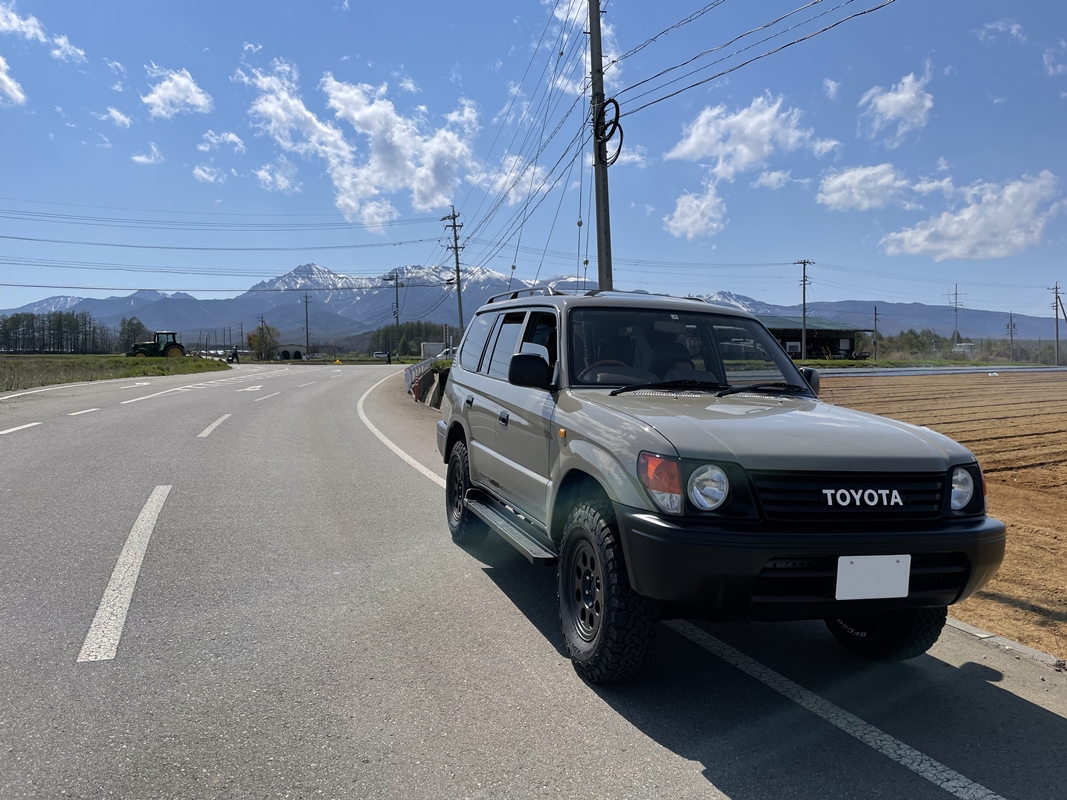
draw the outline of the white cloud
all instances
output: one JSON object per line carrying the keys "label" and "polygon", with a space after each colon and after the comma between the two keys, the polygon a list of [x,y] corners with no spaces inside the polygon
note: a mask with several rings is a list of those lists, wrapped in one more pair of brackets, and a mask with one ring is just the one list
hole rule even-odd
{"label": "white cloud", "polygon": [[224,183],[226,175],[209,165],[196,165],[192,172],[195,179],[200,182],[216,183]]}
{"label": "white cloud", "polygon": [[233,146],[235,153],[243,153],[247,150],[242,140],[234,132],[224,132],[220,134],[215,134],[213,130],[208,130],[202,137],[204,141],[197,145],[197,149],[203,152],[208,152],[219,147],[222,144],[229,144]]}
{"label": "white cloud", "polygon": [[113,107],[107,107],[107,113],[101,114],[95,112],[91,112],[94,117],[100,120],[110,120],[118,127],[129,128],[131,124],[131,119]]}
{"label": "white cloud", "polygon": [[1043,60],[1046,71],[1049,76],[1057,76],[1067,74],[1067,63],[1057,63],[1057,58],[1061,58],[1067,50],[1067,42],[1061,39],[1058,46],[1047,48],[1043,55]]}
{"label": "white cloud", "polygon": [[297,167],[284,158],[280,158],[276,165],[265,165],[257,170],[253,170],[253,174],[259,179],[261,186],[269,191],[275,191],[288,194],[300,192],[300,184],[294,183],[293,178],[297,171]]}
{"label": "white cloud", "polygon": [[262,49],[262,45],[258,44],[254,44],[247,42],[243,42],[243,51],[247,52],[250,51],[254,54],[258,52]]}
{"label": "white cloud", "polygon": [[[648,165],[647,148],[642,145],[638,145],[627,148],[624,148],[614,165],[633,165],[639,168],[644,168]],[[609,149],[609,158],[611,153]],[[609,147],[613,146],[613,142]]]}
{"label": "white cloud", "polygon": [[923,89],[931,79],[930,66],[928,61],[923,77],[918,79],[913,72],[905,76],[890,91],[876,85],[861,97],[858,107],[863,108],[860,123],[860,133],[870,140],[876,138],[884,128],[897,124],[896,133],[884,141],[886,148],[893,149],[900,145],[909,132],[923,128],[927,123],[930,110],[933,106],[933,97]]}
{"label": "white cloud", "polygon": [[73,46],[69,41],[66,35],[60,35],[53,38],[52,42],[56,45],[56,48],[51,50],[52,57],[63,61],[72,61],[76,63],[86,63],[85,52],[83,49]]}
{"label": "white cloud", "polygon": [[[557,49],[566,53],[571,51],[571,42],[576,36],[583,55],[583,69],[579,72],[573,68],[573,61],[563,58],[553,58],[551,62],[551,72],[547,82],[568,94],[579,95],[585,91],[588,76],[591,72],[591,60],[587,43],[588,3],[583,0],[542,0],[543,5],[552,5],[552,14],[559,25],[546,39],[542,47]],[[605,85],[609,91],[622,85],[622,68],[620,63],[615,63],[621,54],[613,25],[602,17],[601,32]],[[568,61],[570,65],[568,74],[562,71],[568,67]]]}
{"label": "white cloud", "polygon": [[843,211],[852,210],[864,210],[883,207],[896,199],[904,189],[909,188],[909,183],[896,169],[892,164],[884,163],[873,167],[860,167],[839,171],[833,171],[823,178],[815,201],[833,210]]}
{"label": "white cloud", "polygon": [[315,157],[323,159],[335,188],[335,203],[347,218],[359,217],[370,224],[382,218],[383,208],[379,194],[410,190],[412,206],[421,212],[446,206],[465,172],[472,164],[471,138],[477,130],[478,113],[472,102],[461,99],[459,109],[446,116],[446,126],[424,133],[422,118],[404,117],[386,97],[386,87],[344,83],[326,72],[319,85],[337,119],[347,122],[367,142],[367,156],[361,159],[340,128],[315,116],[298,93],[298,73],[294,66],[278,59],[269,73],[254,69],[250,76],[239,70],[233,78],[255,88],[258,93],[248,112],[260,130],[270,136],[282,150],[308,158]]}
{"label": "white cloud", "polygon": [[664,228],[675,237],[685,236],[689,241],[698,236],[708,236],[716,234],[722,230],[725,224],[724,217],[726,210],[725,204],[717,192],[715,182],[708,180],[705,185],[705,192],[701,195],[686,193],[678,198],[673,212],[663,218]]}
{"label": "white cloud", "polygon": [[950,175],[940,180],[934,180],[930,178],[922,178],[910,187],[915,192],[925,195],[935,192],[942,192],[945,196],[950,197],[957,192],[953,180]]}
{"label": "white cloud", "polygon": [[804,146],[817,154],[824,154],[838,145],[836,141],[815,139],[813,130],[799,128],[800,109],[781,109],[784,101],[781,96],[775,99],[768,94],[754,98],[750,106],[727,115],[725,106],[706,107],[693,122],[686,126],[684,138],[665,155],[665,159],[681,159],[695,161],[710,157],[716,158],[717,162],[711,171],[717,179],[733,180],[738,173],[762,166],[777,149],[790,153]]}
{"label": "white cloud", "polygon": [[1007,33],[1012,38],[1022,43],[1026,43],[1026,37],[1023,35],[1021,25],[1010,19],[1005,18],[994,22],[985,24],[982,28],[976,31],[978,38],[983,41],[989,41],[997,38],[996,33]]}
{"label": "white cloud", "polygon": [[753,187],[765,187],[773,190],[777,190],[783,187],[791,178],[791,170],[780,170],[778,171],[763,171],[755,182],[750,185]]}
{"label": "white cloud", "polygon": [[176,71],[159,68],[153,63],[151,67],[145,68],[149,78],[163,77],[161,81],[154,85],[148,94],[141,96],[142,102],[149,106],[151,116],[170,119],[177,114],[185,112],[209,113],[213,106],[212,98],[199,87],[186,69]]}
{"label": "white cloud", "polygon": [[20,84],[8,74],[9,67],[5,59],[0,54],[0,103],[4,102],[1,96],[5,96],[12,103],[17,105],[25,103],[26,97]]}
{"label": "white cloud", "polygon": [[125,77],[127,73],[126,69],[120,62],[108,60],[105,56],[104,60],[113,73]]}
{"label": "white cloud", "polygon": [[939,157],[937,164],[937,171],[946,171],[949,169],[949,165],[947,161],[944,157]]}
{"label": "white cloud", "polygon": [[417,93],[421,91],[421,89],[413,79],[409,77],[404,77],[400,81],[398,85],[401,90],[411,93]]}
{"label": "white cloud", "polygon": [[839,88],[841,83],[828,78],[824,78],[823,85],[824,90],[829,99],[834,100],[837,98]]}
{"label": "white cloud", "polygon": [[1002,185],[986,183],[959,189],[958,193],[968,205],[957,211],[947,211],[910,228],[885,235],[880,242],[888,255],[906,254],[931,256],[938,262],[948,259],[989,259],[1009,256],[1041,243],[1045,226],[1054,215],[1064,209],[1064,202],[1052,203],[1057,194],[1056,177],[1047,170],[1034,177],[1025,175],[1018,180]]}
{"label": "white cloud", "polygon": [[112,148],[112,144],[107,137],[102,134],[98,134],[98,139],[97,146],[106,149]]}
{"label": "white cloud", "polygon": [[547,171],[543,166],[524,161],[520,155],[505,155],[501,160],[499,168],[491,174],[485,173],[470,179],[476,185],[482,186],[488,193],[495,195],[506,194],[508,206],[514,205],[525,200],[529,196],[545,191],[547,187]]}
{"label": "white cloud", "polygon": [[0,33],[13,33],[22,36],[28,40],[36,40],[42,43],[47,41],[43,27],[33,15],[24,18],[20,17],[14,9],[14,4],[0,3]]}
{"label": "white cloud", "polygon": [[144,154],[144,153],[133,155],[130,159],[136,163],[148,165],[162,163],[164,160],[158,148],[154,142],[150,142],[150,154]]}

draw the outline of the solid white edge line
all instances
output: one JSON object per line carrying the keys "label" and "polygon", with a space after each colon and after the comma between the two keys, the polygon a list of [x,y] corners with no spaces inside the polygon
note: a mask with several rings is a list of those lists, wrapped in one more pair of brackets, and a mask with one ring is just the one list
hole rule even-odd
{"label": "solid white edge line", "polygon": [[15,394],[0,397],[0,401],[11,399],[22,396],[61,389],[79,387],[88,385],[88,383],[78,383],[74,384],[64,384],[22,392]]}
{"label": "solid white edge line", "polygon": [[274,393],[264,396],[259,397],[254,399],[253,402],[258,402],[278,395],[282,392],[274,392]]}
{"label": "solid white edge line", "polygon": [[92,408],[84,410],[70,413],[69,412],[68,416],[75,416],[84,414],[94,412],[99,410],[99,408]]}
{"label": "solid white edge line", "polygon": [[10,433],[40,425],[40,422],[33,422],[1,431],[0,430],[0,435],[4,435]]}
{"label": "solid white edge line", "polygon": [[380,431],[369,419],[364,410],[364,401],[373,391],[385,381],[401,373],[394,373],[377,382],[364,393],[357,402],[357,411],[358,415],[367,428],[384,444],[399,457],[415,469],[443,488],[446,486],[445,480],[424,466],[397,446]]}
{"label": "solid white edge line", "polygon": [[682,620],[671,620],[663,624],[792,701],[942,789],[963,800],[1005,800],[1001,796],[967,778],[776,672],[690,623]]}
{"label": "solid white edge line", "polygon": [[206,438],[223,422],[231,416],[228,412],[212,423],[200,433],[197,436],[197,438]]}
{"label": "solid white edge line", "polygon": [[111,660],[115,657],[144,556],[156,522],[172,486],[160,485],[155,487],[134,524],[119,557],[76,662]]}

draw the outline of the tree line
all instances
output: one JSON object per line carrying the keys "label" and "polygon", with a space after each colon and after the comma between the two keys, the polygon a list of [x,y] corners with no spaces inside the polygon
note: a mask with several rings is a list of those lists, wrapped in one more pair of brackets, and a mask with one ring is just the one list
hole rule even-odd
{"label": "tree line", "polygon": [[[1012,342],[1008,337],[998,338],[980,338],[963,341],[957,333],[950,336],[941,336],[931,329],[916,330],[910,328],[895,335],[877,335],[877,354],[880,359],[896,360],[922,358],[941,360],[957,360],[970,359],[1000,363],[1009,360],[1022,363],[1053,364],[1055,360],[1055,343],[1051,340],[1025,340],[1017,338]],[[857,333],[855,349],[873,354],[875,349],[872,333]],[[1061,347],[1061,364],[1067,359],[1067,341]],[[958,340],[965,342],[957,347]]]}
{"label": "tree line", "polygon": [[151,339],[153,335],[136,317],[122,318],[118,327],[114,328],[100,323],[88,312],[53,311],[40,314],[24,312],[0,316],[0,352],[18,353],[101,354],[124,352],[130,350],[135,342]]}
{"label": "tree line", "polygon": [[[366,348],[367,355],[378,351],[390,352],[394,355],[409,356],[421,354],[421,344],[425,342],[445,342],[445,324],[422,321],[402,322],[398,328],[395,324],[381,327],[372,333]],[[453,339],[458,344],[461,332],[456,326],[447,326]]]}

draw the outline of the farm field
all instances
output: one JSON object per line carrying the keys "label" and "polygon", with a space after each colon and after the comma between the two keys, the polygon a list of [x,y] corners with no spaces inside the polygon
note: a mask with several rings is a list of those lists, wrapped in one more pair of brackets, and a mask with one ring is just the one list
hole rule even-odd
{"label": "farm field", "polygon": [[1067,373],[1013,373],[907,377],[850,377],[823,372],[822,400],[928,427],[960,441],[976,455],[987,477],[989,514],[1007,522],[1007,549],[1004,563],[995,579],[976,595],[951,609],[953,617],[1062,658],[1067,658]]}

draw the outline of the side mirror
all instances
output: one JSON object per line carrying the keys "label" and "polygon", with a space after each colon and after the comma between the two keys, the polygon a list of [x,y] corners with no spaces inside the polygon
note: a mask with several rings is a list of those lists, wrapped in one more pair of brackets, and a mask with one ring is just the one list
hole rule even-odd
{"label": "side mirror", "polygon": [[553,370],[541,355],[522,353],[513,356],[509,366],[508,379],[511,384],[518,386],[548,390],[552,386]]}
{"label": "side mirror", "polygon": [[806,367],[801,369],[802,376],[804,377],[814,393],[818,396],[820,389],[820,377],[819,373],[815,368]]}

